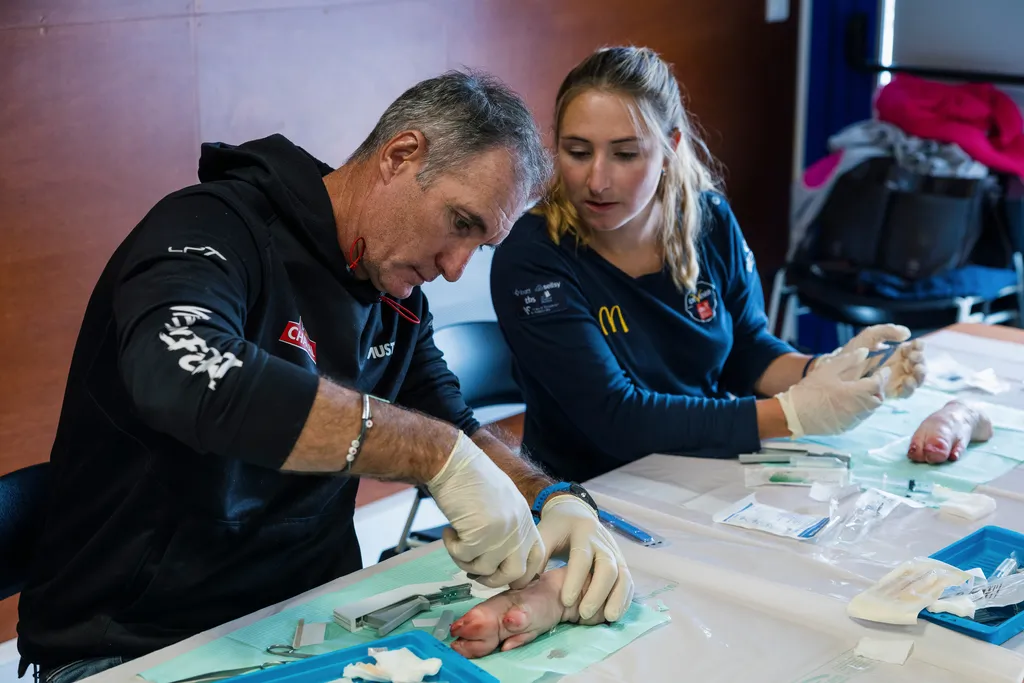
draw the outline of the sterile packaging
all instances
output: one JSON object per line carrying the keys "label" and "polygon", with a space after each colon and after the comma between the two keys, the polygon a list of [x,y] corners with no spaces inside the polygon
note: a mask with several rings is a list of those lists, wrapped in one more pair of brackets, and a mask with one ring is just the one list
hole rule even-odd
{"label": "sterile packaging", "polygon": [[1014,550],[1011,555],[1002,561],[993,572],[992,577],[994,579],[1001,578],[1017,572],[1019,563]]}
{"label": "sterile packaging", "polygon": [[745,487],[753,487],[767,485],[811,486],[817,483],[832,486],[841,487],[846,485],[849,479],[849,470],[844,467],[815,466],[803,467],[788,465],[761,465],[744,468]]}
{"label": "sterile packaging", "polygon": [[909,500],[881,490],[872,488],[862,493],[855,502],[855,507],[849,514],[845,522],[837,526],[834,536],[834,543],[857,543],[875,528],[900,505],[907,504],[912,504]]}
{"label": "sterile packaging", "polygon": [[861,493],[862,490],[860,484],[849,484],[841,486],[837,486],[819,483],[814,483],[809,492],[809,497],[814,500],[820,502],[829,502],[834,501],[838,503],[855,494]]}
{"label": "sterile packaging", "polygon": [[974,587],[970,593],[970,597],[975,603],[977,609],[981,609],[1014,605],[1024,602],[1024,573],[1016,573],[990,580],[986,585]]}
{"label": "sterile packaging", "polygon": [[780,536],[802,540],[811,539],[829,523],[831,517],[800,514],[756,502],[756,497],[752,494],[722,509],[712,517],[715,522],[769,533]]}
{"label": "sterile packaging", "polygon": [[973,576],[967,572],[931,558],[919,558],[902,563],[869,588],[856,596],[848,603],[847,613],[850,617],[867,621],[900,625],[916,624],[919,612],[943,597],[947,590],[954,587],[970,588],[973,584]]}

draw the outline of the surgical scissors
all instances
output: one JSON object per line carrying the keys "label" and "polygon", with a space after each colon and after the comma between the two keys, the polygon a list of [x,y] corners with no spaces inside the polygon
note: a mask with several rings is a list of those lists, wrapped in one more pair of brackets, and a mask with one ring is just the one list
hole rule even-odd
{"label": "surgical scissors", "polygon": [[240,668],[216,671],[187,678],[172,682],[174,683],[215,683],[213,682],[224,680],[250,672],[262,670],[285,663],[286,662],[267,662],[263,664]]}
{"label": "surgical scissors", "polygon": [[881,368],[901,346],[901,342],[890,341],[886,340],[881,343],[886,347],[884,348],[871,351],[867,354],[867,359],[880,358],[870,369],[865,372],[862,378],[866,378],[871,376]]}
{"label": "surgical scissors", "polygon": [[296,648],[290,645],[279,645],[271,645],[266,648],[266,652],[276,655],[300,659],[311,658],[316,656],[315,654],[299,652]]}

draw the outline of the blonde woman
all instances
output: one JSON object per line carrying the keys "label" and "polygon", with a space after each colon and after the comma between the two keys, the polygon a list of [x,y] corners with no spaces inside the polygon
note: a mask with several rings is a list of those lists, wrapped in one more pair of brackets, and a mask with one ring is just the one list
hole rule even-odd
{"label": "blonde woman", "polygon": [[490,286],[498,321],[514,354],[516,375],[527,405],[524,446],[559,479],[582,481],[653,452],[725,457],[758,449],[763,438],[839,433],[860,423],[889,396],[908,396],[923,379],[924,367],[919,342],[902,343],[881,369],[873,372],[867,353],[886,341],[907,342],[909,330],[889,325],[868,328],[842,348],[820,359],[800,354],[767,331],[763,294],[753,255],[724,196],[720,194],[703,145],[692,130],[671,68],[654,52],[646,48],[614,47],[595,51],[568,74],[558,92],[555,115],[556,177],[547,197],[519,221],[494,257]]}

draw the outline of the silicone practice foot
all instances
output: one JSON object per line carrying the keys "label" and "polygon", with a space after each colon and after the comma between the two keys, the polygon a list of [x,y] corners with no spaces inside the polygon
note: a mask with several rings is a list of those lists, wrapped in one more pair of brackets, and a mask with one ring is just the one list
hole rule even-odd
{"label": "silicone practice foot", "polygon": [[936,464],[959,459],[971,441],[986,441],[992,437],[992,426],[990,420],[979,411],[957,401],[951,401],[924,420],[913,435],[908,451],[908,457],[915,462]]}
{"label": "silicone practice foot", "polygon": [[493,597],[474,607],[452,625],[450,634],[458,639],[452,643],[452,648],[467,658],[484,657],[500,647],[502,651],[510,650],[528,643],[560,623],[566,621],[575,622],[579,620],[578,606],[564,608],[559,598],[566,571],[564,567],[546,572],[524,588],[517,590],[509,590]]}

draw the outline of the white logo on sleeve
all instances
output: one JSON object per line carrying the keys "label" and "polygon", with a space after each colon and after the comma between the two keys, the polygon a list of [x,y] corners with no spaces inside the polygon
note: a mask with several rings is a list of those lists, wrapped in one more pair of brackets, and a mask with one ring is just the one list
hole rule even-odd
{"label": "white logo on sleeve", "polygon": [[171,307],[171,322],[164,325],[165,331],[159,334],[159,339],[166,344],[169,351],[188,351],[178,359],[178,366],[193,375],[205,372],[209,375],[208,389],[215,390],[218,380],[224,377],[229,370],[235,367],[240,367],[244,364],[231,352],[222,353],[217,349],[208,346],[205,340],[198,336],[191,328],[196,322],[210,320],[211,310],[194,306],[180,305]]}
{"label": "white logo on sleeve", "polygon": [[192,246],[185,246],[184,248],[178,249],[171,247],[168,248],[168,252],[173,253],[181,253],[183,254],[196,253],[200,255],[210,257],[215,256],[226,262],[227,260],[221,253],[212,247],[208,246],[202,246],[198,247]]}
{"label": "white logo on sleeve", "polygon": [[754,254],[747,244],[746,240],[741,237],[742,243],[742,250],[744,257],[744,263],[746,271],[748,274],[753,272],[755,264]]}
{"label": "white logo on sleeve", "polygon": [[392,355],[395,346],[395,342],[390,342],[375,346],[370,348],[367,355],[367,359],[377,359]]}

